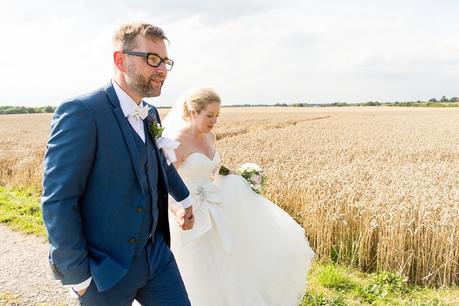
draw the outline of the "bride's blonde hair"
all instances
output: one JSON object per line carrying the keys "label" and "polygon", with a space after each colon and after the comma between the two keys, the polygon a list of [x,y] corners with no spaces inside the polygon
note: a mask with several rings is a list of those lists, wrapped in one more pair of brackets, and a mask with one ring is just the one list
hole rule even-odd
{"label": "bride's blonde hair", "polygon": [[201,87],[197,88],[194,88],[186,92],[183,96],[184,101],[183,106],[183,112],[182,116],[184,120],[190,120],[190,115],[192,111],[196,111],[198,114],[210,104],[216,102],[221,104],[221,100],[219,96],[212,88],[208,87]]}

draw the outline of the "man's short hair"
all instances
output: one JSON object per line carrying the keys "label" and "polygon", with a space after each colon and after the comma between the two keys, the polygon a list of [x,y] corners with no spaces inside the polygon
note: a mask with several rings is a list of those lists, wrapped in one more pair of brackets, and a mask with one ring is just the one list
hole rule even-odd
{"label": "man's short hair", "polygon": [[122,25],[116,32],[113,37],[113,41],[115,49],[122,50],[132,50],[135,46],[135,39],[139,34],[143,36],[152,40],[156,39],[160,39],[169,42],[169,41],[164,32],[161,28],[150,24],[144,23],[134,23]]}

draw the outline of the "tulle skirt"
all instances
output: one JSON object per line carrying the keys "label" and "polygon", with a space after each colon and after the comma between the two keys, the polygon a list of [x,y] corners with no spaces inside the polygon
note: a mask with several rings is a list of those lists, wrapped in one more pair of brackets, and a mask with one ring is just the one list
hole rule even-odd
{"label": "tulle skirt", "polygon": [[231,238],[230,248],[224,248],[221,237],[214,220],[211,228],[204,234],[190,242],[184,243],[174,216],[170,214],[172,250],[176,259],[189,296],[193,306],[295,306],[299,304],[306,290],[306,278],[314,253],[305,238],[303,229],[284,211],[268,200],[252,191],[244,179],[235,175],[217,176],[214,182],[221,192],[223,201],[220,205],[226,219]]}

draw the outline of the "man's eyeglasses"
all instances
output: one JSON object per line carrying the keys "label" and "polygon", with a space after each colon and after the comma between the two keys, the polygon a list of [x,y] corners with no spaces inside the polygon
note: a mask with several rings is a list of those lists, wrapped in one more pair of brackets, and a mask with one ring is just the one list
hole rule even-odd
{"label": "man's eyeglasses", "polygon": [[158,55],[154,53],[150,53],[133,51],[123,50],[122,52],[126,54],[136,56],[143,57],[146,59],[146,63],[151,66],[157,68],[155,67],[159,67],[163,62],[166,66],[166,68],[169,72],[171,70],[174,64],[173,60],[167,58],[163,59]]}

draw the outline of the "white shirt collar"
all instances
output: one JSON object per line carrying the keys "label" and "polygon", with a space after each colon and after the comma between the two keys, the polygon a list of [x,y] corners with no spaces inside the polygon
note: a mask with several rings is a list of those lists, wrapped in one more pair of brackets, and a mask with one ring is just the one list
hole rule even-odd
{"label": "white shirt collar", "polygon": [[[125,117],[127,117],[131,114],[132,114],[134,106],[137,104],[113,79],[111,81],[118,99],[120,103],[121,108]],[[143,101],[141,101],[139,106],[143,106]]]}

